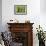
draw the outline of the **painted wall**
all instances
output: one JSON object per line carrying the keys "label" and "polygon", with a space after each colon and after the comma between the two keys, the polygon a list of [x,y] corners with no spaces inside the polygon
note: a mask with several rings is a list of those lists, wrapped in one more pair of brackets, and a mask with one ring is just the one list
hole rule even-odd
{"label": "painted wall", "polygon": [[46,0],[40,0],[40,23],[44,30],[45,32],[46,30],[46,20],[45,22],[46,18]]}
{"label": "painted wall", "polygon": [[[24,22],[26,20],[30,20],[30,22],[37,23],[39,23],[40,17],[39,18],[40,10],[40,0],[13,0],[15,1],[11,0],[3,0],[2,3],[2,21],[4,27],[5,25],[4,30],[5,29],[4,31],[8,29],[5,28],[7,26],[5,26],[7,22],[11,19],[16,19],[20,21],[18,22]],[[19,16],[14,14],[14,5],[16,5],[17,4],[22,4],[27,5],[27,15],[19,15]],[[38,21],[37,22],[37,20],[38,20]]]}
{"label": "painted wall", "polygon": [[41,12],[45,14],[46,12],[46,0],[40,0],[40,6]]}
{"label": "painted wall", "polygon": [[[41,24],[41,26],[43,27],[44,30],[46,30],[45,26],[46,27],[46,21],[45,20],[46,20],[46,15],[41,12],[41,8],[42,6],[40,7],[40,0],[2,0],[2,26],[3,26],[3,29],[2,29],[3,31],[7,31],[8,30],[8,25],[7,25],[7,22],[9,22],[9,20],[13,19],[13,20],[17,19],[19,22],[25,22],[25,20],[30,20],[31,23],[34,23],[34,25],[33,25],[33,44],[34,46],[38,46],[38,40],[36,36],[36,27],[38,27],[39,24]],[[17,4],[24,4],[24,5],[27,5],[27,15],[16,15],[14,14],[14,5],[17,5]],[[41,5],[42,5],[42,4]]]}
{"label": "painted wall", "polygon": [[0,31],[2,31],[2,0],[0,0]]}

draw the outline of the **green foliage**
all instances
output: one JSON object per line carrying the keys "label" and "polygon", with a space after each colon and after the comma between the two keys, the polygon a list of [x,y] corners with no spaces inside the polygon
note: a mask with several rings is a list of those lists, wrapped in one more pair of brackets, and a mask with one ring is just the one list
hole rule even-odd
{"label": "green foliage", "polygon": [[35,28],[37,29],[37,33],[36,36],[38,36],[38,40],[43,40],[44,42],[45,38],[45,37],[42,27],[41,28],[39,24],[39,28]]}

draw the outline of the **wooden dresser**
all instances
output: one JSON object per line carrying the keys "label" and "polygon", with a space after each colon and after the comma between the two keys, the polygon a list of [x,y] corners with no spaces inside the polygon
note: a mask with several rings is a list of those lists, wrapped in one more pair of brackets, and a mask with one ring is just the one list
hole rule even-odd
{"label": "wooden dresser", "polygon": [[[6,23],[10,26],[8,27],[10,32],[12,33],[12,37],[13,41],[17,42],[18,43],[22,43],[22,45],[20,46],[33,46],[33,30],[31,29],[33,29],[32,25],[34,24],[32,23]],[[19,46],[19,45],[18,44],[18,46]]]}

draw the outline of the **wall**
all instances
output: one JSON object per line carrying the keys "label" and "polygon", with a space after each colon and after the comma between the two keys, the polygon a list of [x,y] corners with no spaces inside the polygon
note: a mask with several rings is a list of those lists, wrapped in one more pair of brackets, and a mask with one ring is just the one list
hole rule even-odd
{"label": "wall", "polygon": [[[40,7],[40,5],[42,5],[43,2],[41,0],[41,4],[40,4],[40,0],[2,0],[2,23],[3,29],[1,30],[6,31],[8,30],[8,27],[7,22],[10,22],[8,21],[12,19],[15,20],[16,19],[20,21],[18,22],[25,22],[25,20],[30,20],[31,23],[34,23],[33,28],[33,44],[34,46],[38,46],[38,40],[36,36],[36,26],[37,28],[39,24],[44,28],[42,29],[46,30],[45,26],[46,28],[46,21],[45,23],[46,17],[46,15],[41,12],[41,9],[43,6]],[[27,5],[27,15],[14,15],[14,5],[16,5],[17,4],[22,4]]]}
{"label": "wall", "polygon": [[0,31],[3,31],[1,30],[2,28],[2,0],[0,0]]}
{"label": "wall", "polygon": [[40,6],[41,12],[45,14],[46,12],[46,0],[40,0]]}
{"label": "wall", "polygon": [[[15,1],[11,0],[3,0],[2,3],[2,22],[4,27],[5,25],[4,30],[5,28],[4,32],[6,29],[5,27],[7,26],[5,26],[7,22],[11,19],[16,19],[20,21],[18,22],[24,22],[26,20],[31,20],[29,21],[35,23],[39,23],[39,21],[40,17],[39,19],[40,9],[40,0],[30,0],[32,1],[28,0],[13,0]],[[19,15],[14,15],[14,5],[16,5],[17,4],[23,4],[27,5],[27,15],[21,15],[17,16]],[[31,10],[30,11],[30,9],[31,9]],[[37,22],[37,20],[38,20],[38,21]]]}
{"label": "wall", "polygon": [[46,31],[46,20],[45,22],[46,18],[46,0],[40,0],[40,23],[43,28],[44,31]]}

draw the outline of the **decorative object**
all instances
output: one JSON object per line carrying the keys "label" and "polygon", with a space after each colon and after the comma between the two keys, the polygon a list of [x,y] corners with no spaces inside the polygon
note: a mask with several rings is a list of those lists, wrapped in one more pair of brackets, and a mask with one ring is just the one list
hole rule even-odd
{"label": "decorative object", "polygon": [[14,5],[14,14],[19,15],[26,15],[27,13],[27,5]]}
{"label": "decorative object", "polygon": [[37,29],[37,34],[35,35],[38,35],[39,45],[40,46],[45,46],[45,37],[42,27],[41,28],[39,24],[39,28],[35,28]]}
{"label": "decorative object", "polygon": [[16,19],[12,19],[8,22],[11,23],[18,23],[20,22]]}
{"label": "decorative object", "polygon": [[30,20],[26,20],[25,23],[30,23]]}
{"label": "decorative object", "polygon": [[11,20],[9,21],[14,21],[12,20]]}

